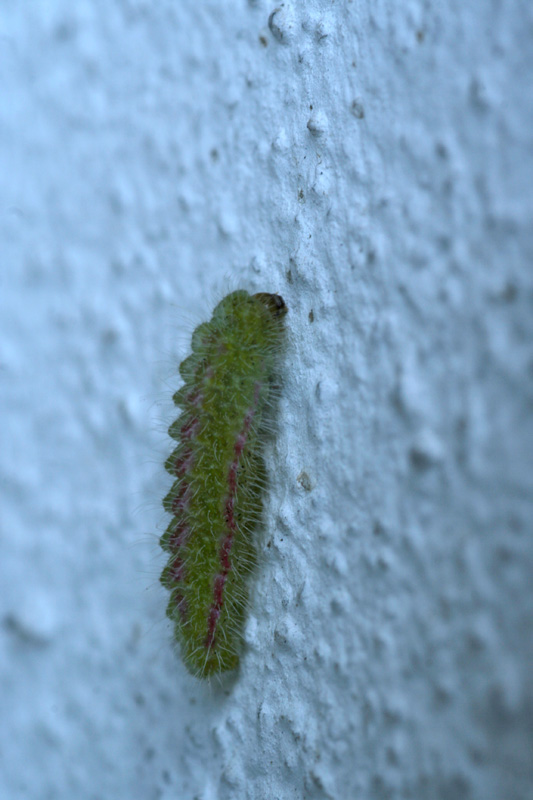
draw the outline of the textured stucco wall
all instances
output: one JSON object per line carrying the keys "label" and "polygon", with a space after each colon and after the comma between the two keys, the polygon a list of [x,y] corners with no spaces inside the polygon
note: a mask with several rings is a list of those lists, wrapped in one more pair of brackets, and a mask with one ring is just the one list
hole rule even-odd
{"label": "textured stucco wall", "polygon": [[[276,5],[262,0],[34,0],[3,0],[0,16],[0,322],[1,481],[0,792],[1,798],[197,800],[375,799],[527,800],[533,796],[533,92],[533,10],[530,2],[314,0]],[[277,440],[268,453],[271,487],[241,671],[221,686],[198,684],[172,652],[158,577],[163,560],[156,541],[165,523],[159,504],[168,482],[162,466],[177,365],[195,323],[208,316],[214,300],[233,287],[280,292],[290,307],[290,338]]]}

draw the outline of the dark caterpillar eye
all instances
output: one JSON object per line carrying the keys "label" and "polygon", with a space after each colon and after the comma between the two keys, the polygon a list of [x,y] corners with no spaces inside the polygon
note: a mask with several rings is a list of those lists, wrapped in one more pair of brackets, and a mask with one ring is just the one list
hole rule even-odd
{"label": "dark caterpillar eye", "polygon": [[271,312],[276,318],[284,315],[287,313],[288,309],[283,299],[280,295],[267,293],[258,293],[253,295],[253,299],[256,299],[262,302]]}

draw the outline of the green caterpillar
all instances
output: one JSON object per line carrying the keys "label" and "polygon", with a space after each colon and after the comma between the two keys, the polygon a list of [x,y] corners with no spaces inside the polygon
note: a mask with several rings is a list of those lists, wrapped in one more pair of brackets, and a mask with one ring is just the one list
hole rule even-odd
{"label": "green caterpillar", "polygon": [[240,289],[228,295],[215,308],[212,319],[196,328],[192,337],[192,354],[181,363],[179,371],[185,384],[172,397],[181,414],[169,429],[169,434],[178,444],[164,464],[175,480],[162,505],[173,516],[159,543],[170,557],[161,577],[162,585],[171,592],[166,613],[173,623],[184,661],[190,672],[202,678],[237,667],[248,598],[247,580],[257,558],[252,534],[261,524],[265,478],[262,444],[272,422],[276,403],[277,388],[274,382],[285,336],[284,317],[288,309],[280,295],[264,293],[251,295]]}

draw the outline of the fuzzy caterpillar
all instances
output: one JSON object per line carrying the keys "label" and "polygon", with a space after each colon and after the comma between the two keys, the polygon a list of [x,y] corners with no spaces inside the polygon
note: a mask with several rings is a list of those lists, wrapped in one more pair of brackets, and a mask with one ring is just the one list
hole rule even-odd
{"label": "fuzzy caterpillar", "polygon": [[181,414],[169,429],[169,434],[178,444],[165,463],[165,468],[175,479],[162,505],[173,516],[159,543],[170,557],[161,577],[161,584],[171,592],[166,612],[173,624],[184,662],[190,672],[202,678],[237,667],[248,596],[247,580],[257,558],[252,535],[262,519],[262,494],[266,478],[261,443],[271,423],[276,398],[275,375],[285,336],[284,317],[288,309],[280,295],[264,293],[250,295],[241,289],[228,295],[216,306],[211,320],[196,328],[192,337],[192,353],[178,368],[184,384],[172,397]]}

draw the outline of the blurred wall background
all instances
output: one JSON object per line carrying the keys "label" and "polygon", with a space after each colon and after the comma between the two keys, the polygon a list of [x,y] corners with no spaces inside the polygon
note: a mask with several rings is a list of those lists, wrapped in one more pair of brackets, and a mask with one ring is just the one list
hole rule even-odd
{"label": "blurred wall background", "polygon": [[[37,800],[123,798],[222,800],[414,798],[527,800],[533,793],[533,346],[533,11],[530,2],[409,2],[218,0],[79,0],[3,1],[0,19],[0,420],[0,573],[1,797]],[[282,293],[289,307],[290,330],[278,434],[267,450],[270,484],[243,659],[238,675],[208,687],[188,675],[173,650],[158,576],[164,560],[156,540],[166,525],[160,502],[168,484],[163,464],[179,360],[186,355],[191,332],[224,293],[237,287]]]}

